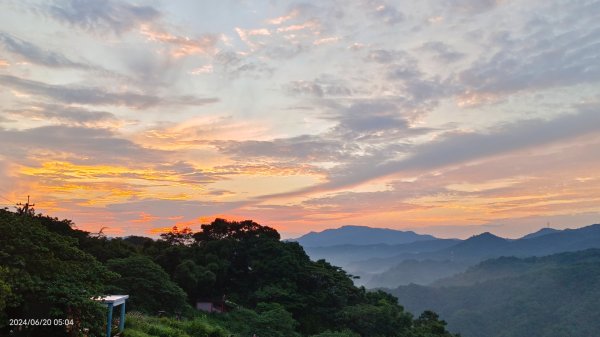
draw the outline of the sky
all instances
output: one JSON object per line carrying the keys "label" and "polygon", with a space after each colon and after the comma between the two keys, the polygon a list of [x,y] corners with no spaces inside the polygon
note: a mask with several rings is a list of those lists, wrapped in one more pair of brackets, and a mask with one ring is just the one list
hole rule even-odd
{"label": "sky", "polygon": [[114,236],[135,235],[155,236],[175,226],[195,229],[217,217],[238,220],[249,219],[278,229],[284,238],[346,225],[382,227],[462,238],[485,231],[514,238],[544,227],[574,228],[600,222],[600,1],[437,0],[433,1],[245,1],[5,0],[0,2],[0,207],[11,207],[31,196],[37,212],[73,220],[80,229]]}

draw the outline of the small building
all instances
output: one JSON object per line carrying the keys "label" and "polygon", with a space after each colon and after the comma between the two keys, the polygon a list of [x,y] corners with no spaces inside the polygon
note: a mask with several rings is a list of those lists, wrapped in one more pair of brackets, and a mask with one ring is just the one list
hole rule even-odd
{"label": "small building", "polygon": [[225,296],[221,299],[201,299],[196,302],[196,309],[202,311],[212,313],[222,313],[227,312],[233,307],[225,301]]}
{"label": "small building", "polygon": [[107,306],[107,319],[106,336],[111,337],[112,331],[113,315],[113,311],[114,307],[121,306],[120,311],[119,327],[119,332],[122,332],[124,330],[125,320],[125,315],[126,311],[125,304],[126,301],[129,297],[129,295],[107,295],[98,297],[92,299],[102,303]]}

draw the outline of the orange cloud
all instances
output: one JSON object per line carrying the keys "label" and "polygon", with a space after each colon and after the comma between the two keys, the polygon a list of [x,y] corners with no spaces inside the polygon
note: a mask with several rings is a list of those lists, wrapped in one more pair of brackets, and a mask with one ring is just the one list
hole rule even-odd
{"label": "orange cloud", "polygon": [[319,45],[333,43],[338,42],[340,39],[340,37],[329,37],[325,38],[322,38],[314,41],[313,44],[315,45]]}
{"label": "orange cloud", "polygon": [[175,48],[171,53],[172,56],[177,58],[197,54],[213,54],[215,51],[215,47],[218,40],[217,36],[205,35],[198,38],[193,38],[177,36],[151,26],[147,24],[142,24],[140,27],[140,33],[148,38],[148,40],[161,42],[175,46]]}
{"label": "orange cloud", "polygon": [[480,106],[480,105],[494,103],[499,100],[499,96],[491,93],[484,93],[469,91],[467,91],[461,95],[457,97],[456,101],[458,107],[465,108],[470,108]]}
{"label": "orange cloud", "polygon": [[276,32],[285,32],[283,33],[294,32],[304,30],[315,30],[319,28],[320,26],[318,22],[314,20],[310,20],[305,22],[301,24],[296,24],[278,28]]}
{"label": "orange cloud", "polygon": [[204,66],[193,69],[190,73],[190,74],[194,75],[209,74],[213,72],[213,66],[211,65],[204,65]]}
{"label": "orange cloud", "polygon": [[147,230],[147,233],[152,235],[156,235],[168,233],[172,231],[172,226],[167,226],[169,227],[164,227],[152,228]]}
{"label": "orange cloud", "polygon": [[131,222],[138,223],[151,223],[155,221],[160,219],[160,217],[154,216],[154,215],[143,212],[141,212],[138,219],[131,220]]}
{"label": "orange cloud", "polygon": [[[23,182],[29,181],[28,185],[22,187],[22,189],[35,191],[40,194],[60,199],[84,199],[79,205],[96,206],[117,203],[134,198],[153,198],[167,200],[188,200],[195,196],[200,195],[203,188],[198,184],[205,180],[199,172],[181,172],[168,165],[163,167],[151,168],[129,168],[121,166],[97,165],[79,165],[68,162],[56,161],[44,162],[38,167],[20,167],[17,173]],[[185,170],[194,170],[191,166],[186,166]]]}
{"label": "orange cloud", "polygon": [[282,16],[267,20],[266,22],[269,24],[274,25],[279,25],[294,18],[298,16],[299,12],[299,10],[298,9],[294,9],[287,14]]}

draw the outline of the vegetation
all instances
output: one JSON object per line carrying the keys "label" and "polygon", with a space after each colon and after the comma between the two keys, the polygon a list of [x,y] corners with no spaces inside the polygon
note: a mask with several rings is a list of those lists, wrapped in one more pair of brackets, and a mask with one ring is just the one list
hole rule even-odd
{"label": "vegetation", "polygon": [[[389,337],[399,336],[422,337],[451,336],[444,328],[445,323],[432,315],[415,319],[398,304],[396,298],[382,291],[371,292],[353,285],[351,276],[341,269],[321,260],[312,262],[298,243],[281,241],[277,231],[249,220],[240,222],[217,219],[210,224],[202,225],[201,232],[175,228],[157,240],[139,237],[109,239],[100,233],[94,235],[74,229],[71,222],[30,213],[18,214],[3,210],[0,214],[0,307],[5,318],[55,317],[59,318],[74,317],[79,325],[69,331],[53,331],[51,335],[80,335],[79,327],[92,328],[92,333],[97,334],[104,321],[101,308],[90,298],[107,293],[125,293],[131,295],[127,307],[148,316],[135,316],[128,324],[128,336],[220,336],[230,332],[237,336],[250,336],[255,333],[262,337],[338,336]],[[191,309],[197,300],[225,300],[233,310],[229,313],[207,318]],[[152,317],[159,314],[174,317],[184,316],[182,321]],[[30,329],[19,334],[29,336],[35,335]],[[5,335],[9,328],[5,326],[0,333]]]}
{"label": "vegetation", "polygon": [[[75,318],[77,323],[74,329],[78,329],[81,324],[95,331],[99,331],[103,324],[101,307],[90,298],[103,292],[105,284],[116,278],[117,274],[112,273],[92,256],[77,248],[76,240],[50,232],[38,221],[27,214],[19,215],[0,209],[0,272],[2,277],[0,284],[0,317],[0,328],[7,329],[6,325],[9,318],[56,318],[60,319]],[[53,329],[65,329],[58,326],[46,327],[33,326],[26,329],[28,334],[35,334],[42,330],[46,333]]]}
{"label": "vegetation", "polygon": [[127,324],[127,328],[124,332],[124,337],[190,337],[194,336],[201,337],[229,337],[230,333],[225,329],[208,320],[206,316],[199,316],[192,319],[182,321],[165,317],[151,317],[136,313],[129,313],[126,318]]}
{"label": "vegetation", "polygon": [[185,308],[187,299],[184,291],[175,283],[170,279],[168,274],[158,265],[147,257],[138,255],[125,258],[113,259],[107,261],[106,265],[110,270],[119,274],[119,278],[114,280],[107,289],[107,293],[120,294],[130,294],[129,307],[148,313],[155,313],[160,311],[177,312]]}
{"label": "vegetation", "polygon": [[432,287],[414,285],[404,286],[390,291],[411,311],[418,312],[429,309],[439,312],[448,322],[451,329],[466,337],[486,336],[491,337],[583,337],[596,335],[600,328],[600,312],[597,308],[600,298],[600,250],[594,249],[571,253],[564,253],[543,257],[522,258],[506,257],[485,261],[462,274],[436,282]]}

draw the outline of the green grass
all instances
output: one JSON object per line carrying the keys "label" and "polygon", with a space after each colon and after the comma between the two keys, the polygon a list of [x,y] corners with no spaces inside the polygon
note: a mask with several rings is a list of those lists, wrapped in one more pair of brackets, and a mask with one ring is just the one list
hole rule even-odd
{"label": "green grass", "polygon": [[209,321],[206,316],[199,316],[193,319],[185,320],[176,320],[171,318],[161,317],[162,318],[146,316],[138,313],[128,313],[126,323],[126,328],[124,332],[124,337],[216,337],[229,337],[231,334],[225,329]]}

